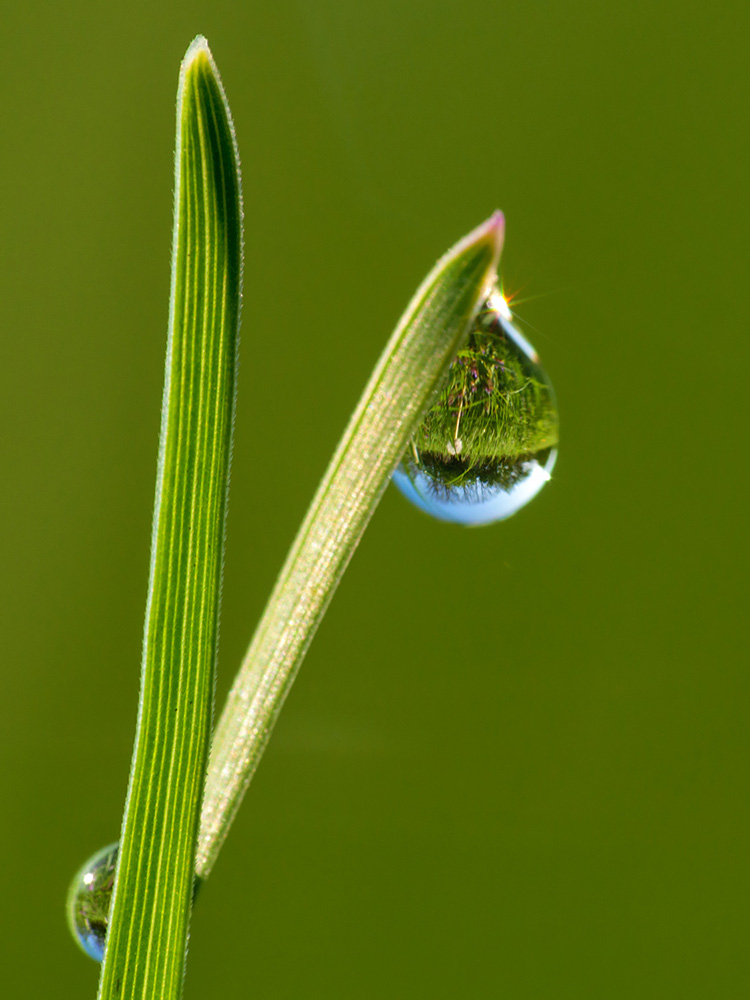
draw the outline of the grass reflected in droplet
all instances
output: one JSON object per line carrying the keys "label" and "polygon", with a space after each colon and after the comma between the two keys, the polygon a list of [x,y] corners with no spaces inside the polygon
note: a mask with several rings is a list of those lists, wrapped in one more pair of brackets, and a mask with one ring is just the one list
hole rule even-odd
{"label": "grass reflected in droplet", "polygon": [[69,926],[74,938],[85,953],[99,963],[103,960],[109,912],[114,884],[119,843],[113,843],[102,849],[89,858],[75,876],[69,889],[66,908]]}
{"label": "grass reflected in droplet", "polygon": [[531,500],[549,479],[557,457],[558,415],[554,390],[533,348],[513,324],[509,307],[499,291],[491,293],[472,326],[466,345],[455,357],[437,400],[428,411],[393,479],[400,491],[419,508],[438,519],[470,525],[487,524],[510,516]]}

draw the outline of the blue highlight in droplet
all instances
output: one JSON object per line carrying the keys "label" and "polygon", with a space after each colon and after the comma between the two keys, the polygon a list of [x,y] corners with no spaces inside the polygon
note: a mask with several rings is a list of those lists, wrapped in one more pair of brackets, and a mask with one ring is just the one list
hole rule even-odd
{"label": "blue highlight in droplet", "polygon": [[485,484],[476,483],[469,486],[458,485],[450,487],[437,483],[422,470],[412,464],[406,465],[402,463],[393,474],[393,482],[407,499],[424,512],[440,520],[470,526],[484,525],[508,518],[532,500],[549,480],[557,457],[557,449],[552,449],[542,463],[536,457],[522,463],[522,475],[508,490],[497,484]]}
{"label": "blue highlight in droplet", "polygon": [[81,946],[86,953],[94,960],[101,963],[104,956],[104,942],[95,933],[91,932],[78,939]]}

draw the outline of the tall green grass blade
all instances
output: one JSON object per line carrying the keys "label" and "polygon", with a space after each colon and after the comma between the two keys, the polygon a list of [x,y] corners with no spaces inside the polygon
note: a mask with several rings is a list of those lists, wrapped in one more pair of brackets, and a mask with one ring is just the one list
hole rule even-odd
{"label": "tall green grass blade", "polygon": [[219,76],[204,38],[198,37],[189,48],[181,68],[177,110],[175,217],[169,332],[138,725],[119,855],[118,871],[99,991],[100,1000],[172,1000],[181,994],[194,874],[198,821],[210,737],[225,516],[234,400],[241,274],[241,205],[239,165],[230,114]]}
{"label": "tall green grass blade", "polygon": [[415,427],[467,332],[495,277],[504,231],[502,215],[498,212],[440,260],[415,295],[386,348],[340,442],[290,552],[217,725],[209,766],[196,861],[197,876],[206,879],[266,744],[284,700],[317,627],[360,538]]}

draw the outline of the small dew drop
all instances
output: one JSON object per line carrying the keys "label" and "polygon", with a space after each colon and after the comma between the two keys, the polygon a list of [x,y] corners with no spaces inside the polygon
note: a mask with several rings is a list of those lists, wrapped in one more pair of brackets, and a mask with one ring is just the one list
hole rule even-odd
{"label": "small dew drop", "polygon": [[553,388],[533,348],[513,324],[509,305],[498,290],[493,291],[480,309],[465,346],[452,362],[445,385],[414,436],[408,450],[392,478],[397,487],[415,505],[435,518],[467,525],[487,524],[509,517],[534,498],[550,477],[557,457],[558,415]]}
{"label": "small dew drop", "polygon": [[94,960],[101,962],[103,958],[108,924],[108,917],[114,883],[118,849],[118,844],[114,843],[99,851],[86,862],[73,879],[68,893],[67,906],[68,923],[74,938],[81,948]]}

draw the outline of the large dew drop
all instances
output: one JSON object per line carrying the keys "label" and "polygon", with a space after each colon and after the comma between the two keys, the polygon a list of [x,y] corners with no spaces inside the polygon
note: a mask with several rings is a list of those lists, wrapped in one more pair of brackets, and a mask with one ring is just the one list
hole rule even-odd
{"label": "large dew drop", "polygon": [[99,851],[88,860],[74,878],[69,889],[67,903],[68,922],[73,936],[82,949],[92,958],[99,962],[103,960],[110,904],[114,884],[118,847],[117,842]]}
{"label": "large dew drop", "polygon": [[418,507],[438,519],[469,525],[487,524],[511,516],[535,496],[550,477],[557,456],[558,416],[554,392],[533,348],[514,326],[508,305],[499,291],[493,291],[480,311],[464,348],[458,353],[449,370],[447,380],[435,404],[428,411],[392,479],[404,495]]}

